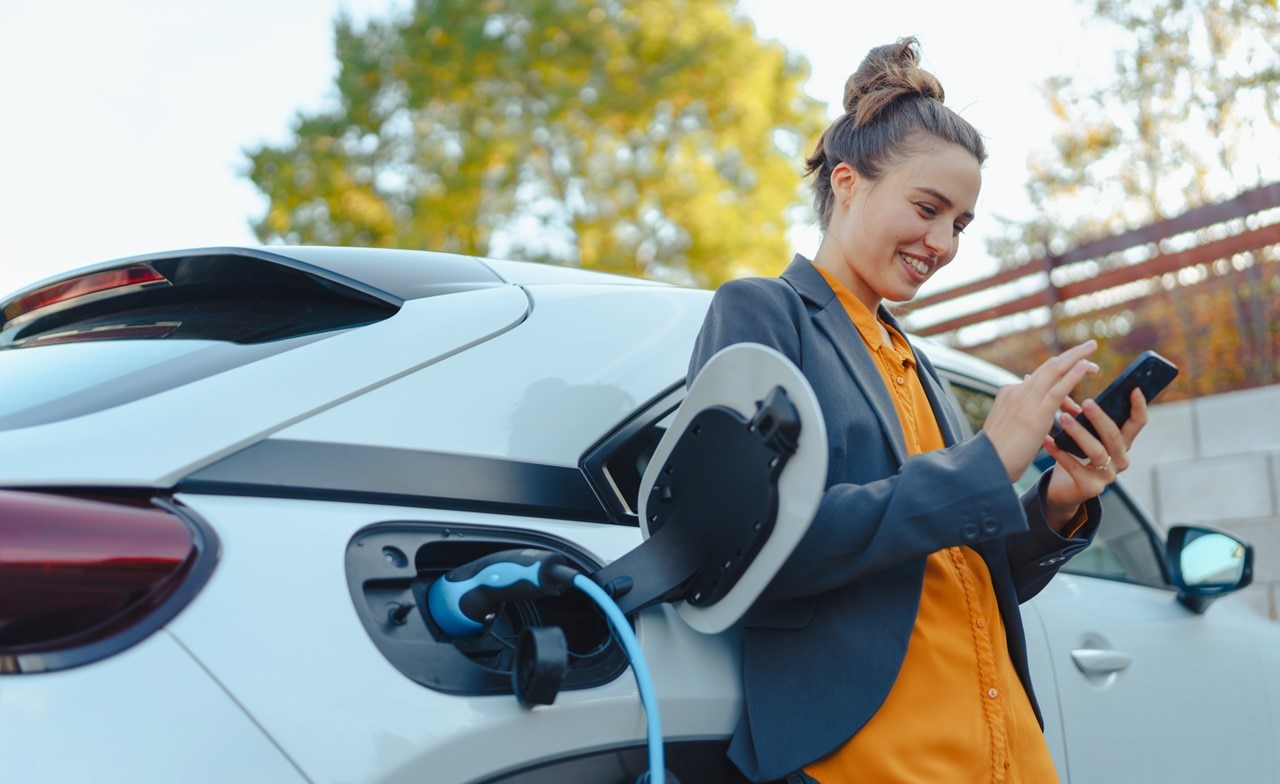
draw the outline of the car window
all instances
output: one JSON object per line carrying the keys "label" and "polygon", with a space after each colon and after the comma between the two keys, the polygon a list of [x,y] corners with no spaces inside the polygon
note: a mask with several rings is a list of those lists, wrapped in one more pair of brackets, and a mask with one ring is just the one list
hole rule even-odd
{"label": "car window", "polygon": [[[1101,497],[1103,523],[1092,545],[1064,565],[1063,572],[1089,575],[1159,587],[1168,587],[1158,539],[1138,508],[1123,491],[1112,486]],[[983,388],[979,384],[956,378],[948,378],[952,398],[972,433],[980,429],[994,402],[994,388]],[[1015,485],[1020,493],[1029,489],[1052,461],[1043,451],[1039,457]]]}
{"label": "car window", "polygon": [[1103,523],[1092,546],[1066,563],[1063,571],[1131,582],[1154,587],[1168,587],[1163,562],[1159,555],[1159,540],[1144,522],[1133,502],[1124,494],[1113,487],[1102,494]]}
{"label": "car window", "polygon": [[980,430],[994,403],[994,392],[982,391],[947,378],[952,395],[965,421],[968,425],[970,434]]}
{"label": "car window", "polygon": [[683,381],[676,380],[666,392],[652,400],[584,456],[582,467],[608,510],[612,521],[630,525],[638,525],[639,492],[643,477],[651,458],[674,417],[679,404],[684,398],[685,390]]}
{"label": "car window", "polygon": [[247,251],[248,257],[229,253],[200,253],[70,273],[53,283],[16,294],[0,304],[0,430],[29,427],[81,416],[147,397],[359,326],[387,319],[400,308],[390,295],[375,296],[357,283],[346,284],[290,266],[286,258]]}
{"label": "car window", "polygon": [[0,407],[0,430],[22,428],[81,416],[152,395],[317,340],[325,335],[311,335],[264,343],[245,345],[209,340],[103,340],[42,344],[16,348],[0,347]]}

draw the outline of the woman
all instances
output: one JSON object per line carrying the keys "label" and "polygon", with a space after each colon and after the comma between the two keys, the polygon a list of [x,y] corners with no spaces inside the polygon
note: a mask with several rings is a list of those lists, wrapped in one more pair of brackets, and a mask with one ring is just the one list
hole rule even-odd
{"label": "woman", "polygon": [[[830,125],[808,161],[823,238],[813,261],[797,256],[780,278],[734,280],[718,288],[693,354],[690,381],[713,354],[730,343],[753,342],[773,347],[801,368],[818,396],[828,428],[829,465],[826,489],[811,530],[743,622],[745,706],[729,755],[752,781],[822,782],[1043,782],[1056,780],[1031,686],[1018,604],[1039,592],[1066,559],[1087,547],[1101,518],[1097,496],[1128,464],[1127,451],[1148,417],[1144,400],[1135,392],[1132,418],[1120,429],[1089,400],[1082,407],[1100,435],[1091,437],[1072,417],[1081,410],[1068,394],[1095,366],[1085,358],[1097,347],[1092,340],[1050,359],[1019,383],[1000,390],[981,434],[963,441],[934,369],[912,348],[882,302],[909,300],[923,283],[954,258],[960,235],[974,216],[985,152],[980,134],[944,105],[938,80],[921,68],[914,38],[872,50],[846,85],[845,114]],[[1057,461],[1021,499],[1013,486],[1042,447]],[[1056,414],[1089,457],[1086,462],[1060,451],[1047,436]]]}

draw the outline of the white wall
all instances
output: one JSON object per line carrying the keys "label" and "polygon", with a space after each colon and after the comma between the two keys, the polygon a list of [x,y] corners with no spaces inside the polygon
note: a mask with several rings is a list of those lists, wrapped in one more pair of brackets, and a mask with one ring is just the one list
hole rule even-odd
{"label": "white wall", "polygon": [[1280,620],[1280,386],[1272,386],[1153,406],[1151,420],[1131,451],[1131,466],[1124,474],[1124,481],[1133,496],[1150,511],[1154,520],[1165,528],[1181,523],[1201,524],[1231,532],[1253,543],[1255,551],[1255,579],[1245,595],[1261,614]]}

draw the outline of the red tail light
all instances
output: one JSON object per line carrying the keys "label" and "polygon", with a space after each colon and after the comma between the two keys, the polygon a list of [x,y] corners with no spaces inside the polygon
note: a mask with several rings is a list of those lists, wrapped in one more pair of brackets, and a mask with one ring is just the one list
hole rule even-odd
{"label": "red tail light", "polygon": [[37,310],[104,291],[117,290],[140,286],[146,284],[169,283],[165,277],[148,265],[137,265],[90,274],[48,286],[25,296],[8,305],[4,311],[4,320],[9,321]]}
{"label": "red tail light", "polygon": [[116,653],[144,638],[175,615],[206,578],[216,554],[211,532],[168,502],[104,500],[39,493],[0,491],[0,672],[34,672],[76,666]]}

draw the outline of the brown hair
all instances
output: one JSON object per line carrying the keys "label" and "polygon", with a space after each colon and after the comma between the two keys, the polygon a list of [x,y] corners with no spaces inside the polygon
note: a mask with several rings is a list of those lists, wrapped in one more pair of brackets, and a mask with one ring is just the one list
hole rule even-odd
{"label": "brown hair", "polygon": [[862,176],[874,181],[879,180],[893,164],[922,147],[927,137],[960,146],[972,153],[981,164],[987,155],[981,136],[972,125],[943,104],[944,92],[940,82],[930,73],[919,67],[919,43],[914,37],[908,37],[891,44],[873,48],[846,82],[844,101],[845,114],[836,120],[824,131],[813,152],[806,160],[805,176],[816,172],[814,205],[822,230],[826,230],[832,213],[833,199],[830,176],[836,165],[845,161]]}

